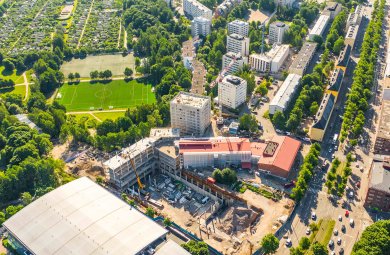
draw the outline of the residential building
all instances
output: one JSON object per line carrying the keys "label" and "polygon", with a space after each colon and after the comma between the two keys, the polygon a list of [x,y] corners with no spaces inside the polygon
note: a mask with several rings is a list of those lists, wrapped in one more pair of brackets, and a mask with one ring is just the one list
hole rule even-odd
{"label": "residential building", "polygon": [[315,118],[314,123],[310,129],[309,134],[311,140],[322,142],[326,131],[334,108],[335,102],[335,97],[332,93],[328,92],[325,92],[321,104],[319,105],[319,109],[315,116]]}
{"label": "residential building", "polygon": [[333,20],[336,15],[340,13],[342,9],[342,5],[340,3],[334,2],[328,2],[327,1],[326,6],[322,12],[322,15],[326,15],[330,17],[331,20]]}
{"label": "residential building", "polygon": [[247,37],[242,36],[237,34],[232,34],[227,36],[227,52],[239,53],[243,56],[248,56],[249,54],[249,47],[250,39]]}
{"label": "residential building", "polygon": [[348,27],[347,34],[346,32],[344,43],[350,45],[352,50],[354,47],[355,43],[358,33],[359,29],[359,25],[351,25]]}
{"label": "residential building", "polygon": [[203,95],[205,91],[204,86],[206,83],[206,77],[207,71],[203,64],[203,63],[196,59],[193,60],[192,69],[193,69],[192,74],[192,85],[190,91],[192,93],[200,95]]}
{"label": "residential building", "polygon": [[324,36],[324,32],[326,29],[330,19],[330,17],[326,15],[320,15],[314,26],[311,30],[309,34],[309,39],[312,40],[317,36],[323,37]]}
{"label": "residential building", "polygon": [[223,78],[221,82],[218,83],[218,102],[224,106],[230,108],[235,109],[246,101],[247,87],[247,81],[239,77],[231,75],[228,75]]}
{"label": "residential building", "polygon": [[211,31],[211,20],[208,19],[201,16],[194,18],[191,22],[191,33],[193,37],[200,36],[207,36]]}
{"label": "residential building", "polygon": [[263,54],[252,54],[249,56],[249,60],[251,68],[259,72],[268,72],[275,73],[279,71],[282,65],[283,65],[289,54],[289,45],[285,44],[279,45],[281,44],[274,44],[270,51]]}
{"label": "residential building", "polygon": [[357,5],[354,12],[349,14],[347,20],[346,27],[350,27],[351,25],[355,25],[359,26],[361,22],[363,13],[363,9],[362,5]]}
{"label": "residential building", "polygon": [[297,56],[290,66],[289,71],[290,73],[294,73],[302,76],[307,73],[306,72],[316,51],[317,43],[311,42],[305,42]]}
{"label": "residential building", "polygon": [[182,48],[182,53],[183,65],[188,69],[192,69],[192,64],[195,57],[195,47],[193,41],[191,39],[184,42],[183,41]]}
{"label": "residential building", "polygon": [[349,44],[345,44],[343,49],[340,53],[335,65],[337,69],[338,68],[339,68],[343,70],[346,75],[346,73],[347,67],[350,59],[351,51],[352,48],[351,47]]}
{"label": "residential building", "polygon": [[381,211],[388,212],[390,211],[390,157],[384,157],[382,161],[374,160],[372,163],[369,175],[369,182],[367,194],[366,194],[364,206],[372,208],[380,209]]}
{"label": "residential building", "polygon": [[200,168],[213,167],[224,168],[233,165],[245,168],[251,168],[251,144],[248,138],[228,137],[210,137],[212,138],[198,139],[181,139],[179,142],[179,155],[181,168],[187,169],[190,168]]}
{"label": "residential building", "polygon": [[280,43],[278,44],[283,43],[283,38],[285,33],[289,28],[290,27],[286,24],[282,22],[277,21],[272,23],[269,26],[269,44]]}
{"label": "residential building", "polygon": [[203,96],[185,92],[180,92],[170,103],[170,108],[171,124],[172,128],[180,128],[181,135],[192,135],[199,136],[203,135],[203,134],[210,124],[211,106],[211,101],[209,96]]}
{"label": "residential building", "polygon": [[274,97],[271,101],[269,105],[269,114],[273,115],[274,114],[278,111],[284,112],[287,108],[291,100],[294,96],[299,86],[301,78],[301,76],[296,74],[289,74],[286,78]]}
{"label": "residential building", "polygon": [[96,254],[111,254],[115,255],[130,254],[138,255],[148,253],[152,249],[158,254],[168,254],[191,255],[170,239],[168,230],[164,228],[136,209],[87,177],[82,177],[59,187],[38,198],[2,224],[8,233],[8,242],[21,254],[71,254],[75,255]]}
{"label": "residential building", "polygon": [[241,0],[225,0],[219,5],[218,5],[215,11],[217,16],[221,16],[226,17],[231,10],[240,3],[243,1]]}
{"label": "residential building", "polygon": [[212,11],[202,4],[196,0],[183,0],[183,10],[186,16],[187,15],[191,17],[189,18],[195,18],[200,16],[205,18],[211,20],[213,15],[212,16]]}
{"label": "residential building", "polygon": [[156,140],[161,139],[162,139],[165,141],[170,140],[168,141],[173,141],[179,139],[180,137],[180,129],[176,128],[152,128],[150,131],[149,138],[156,139]]}
{"label": "residential building", "polygon": [[329,78],[329,84],[327,90],[331,93],[332,93],[335,98],[335,101],[337,101],[337,97],[340,90],[342,86],[344,75],[344,74],[343,70],[339,68],[335,68]]}
{"label": "residential building", "polygon": [[228,31],[228,35],[235,34],[242,35],[240,36],[248,37],[249,31],[249,24],[250,23],[239,20],[235,20],[233,21],[228,23],[228,28],[227,26]]}
{"label": "residential building", "polygon": [[257,165],[258,171],[262,171],[279,178],[284,179],[288,178],[291,172],[296,166],[298,163],[297,159],[299,151],[301,146],[301,142],[287,136],[274,136],[266,143],[251,143],[252,164]]}
{"label": "residential building", "polygon": [[379,154],[390,155],[390,89],[388,88],[383,90],[383,95],[382,104],[379,124],[378,127],[375,142],[374,149],[374,153]]}
{"label": "residential building", "polygon": [[[116,155],[111,158],[103,163],[107,173],[109,182],[116,187],[121,190],[125,189],[137,183],[137,178],[135,170],[141,179],[147,179],[145,178],[156,171],[156,165],[153,159],[155,155],[154,147],[157,140],[154,138],[145,138],[124,149]],[[133,162],[136,169],[134,170],[132,166]]]}
{"label": "residential building", "polygon": [[225,68],[230,67],[226,70],[225,74],[233,74],[237,72],[241,69],[242,69],[244,65],[248,64],[248,58],[246,57],[242,57],[242,55],[240,53],[228,52],[227,53],[223,55],[222,62],[222,69],[225,70]]}

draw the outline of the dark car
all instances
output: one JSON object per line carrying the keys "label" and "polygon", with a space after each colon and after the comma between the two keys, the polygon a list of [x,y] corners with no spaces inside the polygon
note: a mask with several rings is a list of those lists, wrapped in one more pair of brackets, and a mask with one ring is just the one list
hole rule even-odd
{"label": "dark car", "polygon": [[286,188],[287,189],[295,186],[295,181],[294,180],[288,183],[284,184],[284,188]]}

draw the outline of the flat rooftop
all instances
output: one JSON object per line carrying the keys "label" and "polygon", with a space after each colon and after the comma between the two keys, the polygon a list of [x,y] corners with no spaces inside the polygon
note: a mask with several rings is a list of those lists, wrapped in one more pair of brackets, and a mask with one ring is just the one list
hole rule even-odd
{"label": "flat rooftop", "polygon": [[211,137],[213,138],[195,139],[181,139],[179,142],[179,153],[185,153],[214,152],[251,152],[251,147],[249,139],[245,138],[231,137],[228,138],[224,137]]}
{"label": "flat rooftop", "polygon": [[171,145],[173,146],[165,145],[167,146],[162,146],[157,149],[172,157],[174,157],[178,156],[178,154],[176,150],[175,146]]}
{"label": "flat rooftop", "polygon": [[356,39],[359,28],[359,25],[350,25],[348,28],[346,35],[346,38],[349,38]]}
{"label": "flat rooftop", "polygon": [[382,107],[379,126],[378,127],[378,132],[377,137],[385,138],[386,139],[390,139],[390,89],[384,89]]}
{"label": "flat rooftop", "polygon": [[173,137],[180,137],[180,129],[178,128],[152,128],[150,131],[150,135],[148,135],[152,138],[162,138],[160,137],[166,138]]}
{"label": "flat rooftop", "polygon": [[290,73],[286,78],[274,97],[273,98],[270,103],[270,105],[275,105],[281,107],[281,108],[286,109],[288,103],[295,92],[299,84],[301,77],[301,76],[296,74]]}
{"label": "flat rooftop", "polygon": [[155,255],[192,255],[184,249],[178,244],[175,242],[171,240],[169,240],[159,248],[154,254]]}
{"label": "flat rooftop", "polygon": [[192,75],[193,75],[192,80],[192,85],[190,91],[190,92],[195,94],[202,95],[204,92],[204,86],[206,83],[206,77],[207,71],[204,66],[203,63],[195,59],[194,58],[192,65],[193,70]]}
{"label": "flat rooftop", "polygon": [[237,76],[232,75],[228,75],[223,78],[222,82],[226,84],[226,83],[231,84],[236,86],[240,85],[245,82],[246,82],[245,80]]}
{"label": "flat rooftop", "polygon": [[298,54],[296,58],[293,62],[290,67],[290,71],[292,69],[301,69],[306,68],[315,52],[316,51],[317,43],[309,42],[305,42]]}
{"label": "flat rooftop", "polygon": [[[269,54],[270,58],[272,55],[272,61],[276,62],[280,62],[285,54],[289,52],[289,45],[287,44],[280,44],[282,45],[275,44],[273,48],[270,50]],[[270,52],[273,51],[274,49],[274,52]]]}
{"label": "flat rooftop", "polygon": [[245,37],[238,34],[231,34],[227,36],[230,37],[236,40],[244,40],[245,38]]}
{"label": "flat rooftop", "polygon": [[369,188],[371,188],[382,191],[388,193],[390,193],[390,170],[388,170],[384,168],[384,164],[386,164],[386,162],[377,162],[373,161],[372,166],[370,173],[369,184]]}
{"label": "flat rooftop", "polygon": [[270,25],[278,27],[284,27],[288,25],[284,23],[279,21],[276,21],[270,24]]}
{"label": "flat rooftop", "polygon": [[232,59],[235,58],[235,60],[242,60],[243,58],[241,54],[241,53],[228,52],[223,55]]}
{"label": "flat rooftop", "polygon": [[318,19],[313,28],[310,32],[311,35],[315,35],[322,36],[323,33],[329,21],[330,17],[326,15],[320,15],[319,19]]}
{"label": "flat rooftop", "polygon": [[318,110],[315,116],[315,121],[313,125],[314,128],[322,129],[323,130],[326,128],[331,116],[335,102],[335,97],[330,92],[326,93],[325,93]]}
{"label": "flat rooftop", "polygon": [[181,91],[173,100],[172,98],[171,104],[173,103],[175,104],[186,105],[198,108],[202,108],[210,101],[210,97],[206,96],[203,96],[191,93]]}
{"label": "flat rooftop", "polygon": [[195,55],[195,49],[194,45],[193,40],[188,40],[184,42],[183,41],[182,48],[182,56],[185,57],[194,57]]}
{"label": "flat rooftop", "polygon": [[159,239],[166,235],[168,231],[140,212],[112,194],[88,178],[83,177],[66,184],[48,193],[31,203],[9,219],[3,224],[7,230],[34,254],[44,255],[61,254],[67,255],[104,254],[137,254]]}

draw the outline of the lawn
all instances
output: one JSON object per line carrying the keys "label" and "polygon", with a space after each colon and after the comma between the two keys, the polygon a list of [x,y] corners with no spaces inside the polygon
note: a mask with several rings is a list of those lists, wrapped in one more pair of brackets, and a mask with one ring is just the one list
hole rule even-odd
{"label": "lawn", "polygon": [[26,87],[23,85],[19,86],[15,86],[12,88],[1,88],[0,90],[0,94],[2,94],[9,93],[22,95],[23,100],[25,96]]}
{"label": "lawn", "polygon": [[90,55],[83,59],[73,59],[68,62],[64,62],[61,67],[61,70],[67,79],[69,73],[78,72],[82,78],[90,78],[90,72],[97,70],[99,71],[110,70],[112,71],[113,76],[123,76],[124,71],[126,67],[128,67],[135,70],[134,58],[132,54],[130,54],[124,57],[120,54],[113,55]]}
{"label": "lawn", "polygon": [[327,246],[332,236],[334,227],[335,225],[335,220],[329,219],[330,218],[326,218],[322,220],[319,226],[319,229],[315,237],[315,241],[317,241],[322,244],[326,246]]}
{"label": "lawn", "polygon": [[16,73],[16,70],[15,70],[11,73],[12,72],[7,72],[4,70],[4,66],[0,66],[0,78],[6,79],[10,79],[14,81],[16,85],[24,82],[23,75],[20,74],[20,75]]}
{"label": "lawn", "polygon": [[125,114],[125,112],[95,112],[92,114],[102,121],[103,121],[107,119],[115,120],[120,117],[123,117]]}
{"label": "lawn", "polygon": [[148,104],[156,102],[155,95],[151,91],[151,85],[145,85],[134,80],[127,82],[123,80],[114,80],[106,84],[98,82],[94,83],[88,82],[82,82],[78,84],[64,84],[59,90],[56,101],[57,100],[66,107],[68,112],[75,111],[106,110],[111,109],[126,108],[142,104]]}

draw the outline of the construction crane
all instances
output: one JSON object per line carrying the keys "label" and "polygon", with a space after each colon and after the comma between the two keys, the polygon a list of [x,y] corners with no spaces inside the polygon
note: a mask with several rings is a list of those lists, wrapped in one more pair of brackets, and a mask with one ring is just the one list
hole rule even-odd
{"label": "construction crane", "polygon": [[137,182],[140,190],[141,190],[145,187],[144,186],[141,181],[139,176],[136,170],[136,166],[133,158],[130,158],[130,162],[134,172],[136,176]]}

